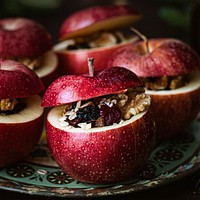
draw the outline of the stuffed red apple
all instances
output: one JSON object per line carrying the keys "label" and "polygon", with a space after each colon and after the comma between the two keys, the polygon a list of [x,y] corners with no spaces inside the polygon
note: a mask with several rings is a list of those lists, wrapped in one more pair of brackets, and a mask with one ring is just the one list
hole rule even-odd
{"label": "stuffed red apple", "polygon": [[83,9],[74,13],[65,19],[60,28],[59,37],[60,42],[53,48],[59,57],[60,64],[62,67],[62,72],[65,74],[82,74],[87,73],[87,57],[94,57],[95,61],[96,69],[99,70],[105,68],[106,65],[111,53],[116,50],[120,47],[125,46],[137,40],[137,37],[133,37],[127,34],[127,30],[125,30],[126,27],[133,26],[133,24],[141,18],[141,15],[136,9],[129,5],[109,5],[105,6],[96,6]]}
{"label": "stuffed red apple", "polygon": [[172,138],[181,133],[184,132],[185,128],[195,119],[200,109],[200,73],[199,69],[200,65],[200,59],[196,52],[189,46],[185,43],[176,39],[167,39],[150,39],[147,41],[138,42],[134,45],[130,46],[127,48],[122,48],[115,52],[109,62],[110,66],[117,66],[119,65],[127,68],[131,70],[144,80],[146,88],[146,93],[151,95],[152,105],[157,126],[158,133],[160,140]]}
{"label": "stuffed red apple", "polygon": [[149,109],[150,101],[150,97],[144,93],[143,84],[134,73],[124,68],[116,67],[96,73],[92,76],[82,75],[66,75],[59,78],[51,84],[44,94],[42,105],[45,107],[53,107],[48,114],[46,125],[47,138],[48,144],[53,156],[60,167],[73,178],[83,182],[94,183],[109,183],[124,180],[134,175],[145,163],[155,143],[155,128]]}
{"label": "stuffed red apple", "polygon": [[43,82],[46,87],[58,76],[58,60],[56,55],[51,51],[52,41],[51,37],[47,30],[38,23],[29,19],[21,18],[6,18],[0,20],[0,58],[8,59],[12,59],[20,62],[24,64],[36,72],[37,75],[41,78]]}
{"label": "stuffed red apple", "polygon": [[0,168],[16,162],[24,158],[28,154],[29,154],[33,147],[38,141],[41,135],[43,127],[43,108],[39,105],[41,105],[41,98],[38,94],[45,88],[37,75],[30,69],[22,64],[18,62],[9,60],[0,60],[0,103]]}

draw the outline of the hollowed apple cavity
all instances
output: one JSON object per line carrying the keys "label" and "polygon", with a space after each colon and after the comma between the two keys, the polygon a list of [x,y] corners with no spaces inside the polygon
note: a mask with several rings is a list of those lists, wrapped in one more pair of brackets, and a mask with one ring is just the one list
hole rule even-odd
{"label": "hollowed apple cavity", "polygon": [[37,143],[41,135],[43,128],[43,115],[44,109],[40,106],[41,102],[41,96],[35,95],[22,100],[26,103],[26,107],[17,113],[8,115],[0,114],[0,168],[16,162],[24,158],[29,154],[32,149]]}
{"label": "hollowed apple cavity", "polygon": [[184,86],[176,89],[170,90],[146,90],[146,93],[150,95],[152,100],[151,104],[154,114],[158,132],[158,136],[160,140],[170,139],[170,138],[174,137],[184,131],[196,117],[200,110],[200,72],[196,71],[189,75],[189,82]]}

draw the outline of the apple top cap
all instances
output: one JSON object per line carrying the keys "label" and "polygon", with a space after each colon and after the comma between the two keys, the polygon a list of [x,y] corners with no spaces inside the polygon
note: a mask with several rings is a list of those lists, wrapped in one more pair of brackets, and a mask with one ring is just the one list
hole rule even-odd
{"label": "apple top cap", "polygon": [[80,100],[85,100],[97,97],[115,93],[129,88],[133,88],[144,87],[143,82],[137,77],[135,73],[125,68],[121,67],[112,67],[107,69],[94,73],[94,76],[90,77],[89,75],[65,75],[55,80],[47,89],[43,97],[42,104],[43,107],[50,107],[79,101]]}
{"label": "apple top cap", "polygon": [[11,60],[6,60],[0,59],[0,97],[1,99],[14,98],[24,98],[29,96],[38,94],[44,90],[44,87],[42,82],[39,77],[35,74],[35,72],[19,62]]}
{"label": "apple top cap", "polygon": [[66,19],[61,25],[59,33],[59,39],[61,40],[89,35],[96,32],[103,30],[111,30],[120,28],[124,27],[128,27],[132,25],[140,19],[142,15],[141,14],[136,8],[130,5],[107,5],[105,6],[95,6],[83,9],[76,12],[67,17]]}

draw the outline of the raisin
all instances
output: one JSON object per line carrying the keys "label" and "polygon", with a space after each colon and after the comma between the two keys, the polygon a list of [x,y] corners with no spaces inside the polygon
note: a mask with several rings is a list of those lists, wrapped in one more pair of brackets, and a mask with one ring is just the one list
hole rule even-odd
{"label": "raisin", "polygon": [[104,122],[104,123],[106,126],[111,125],[114,123],[119,123],[121,119],[122,115],[121,111],[117,104],[115,104],[111,107],[109,107],[109,106],[105,104],[106,105],[102,105],[100,109],[100,116],[103,118]]}
{"label": "raisin", "polygon": [[85,106],[85,107],[78,110],[76,114],[78,115],[76,116],[84,121],[92,120],[96,120],[100,115],[100,112],[98,107],[94,106],[93,106],[87,105],[89,106]]}
{"label": "raisin", "polygon": [[69,50],[73,50],[82,49],[89,49],[90,47],[88,44],[83,42],[84,43],[81,43],[70,45],[66,48]]}
{"label": "raisin", "polygon": [[75,127],[77,127],[77,124],[81,122],[81,119],[76,117],[75,119],[71,120],[67,120],[67,122],[71,125]]}

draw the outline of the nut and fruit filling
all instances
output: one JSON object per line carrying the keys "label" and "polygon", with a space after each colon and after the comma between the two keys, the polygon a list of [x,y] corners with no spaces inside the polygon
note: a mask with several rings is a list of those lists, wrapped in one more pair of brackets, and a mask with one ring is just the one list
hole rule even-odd
{"label": "nut and fruit filling", "polygon": [[112,32],[104,31],[86,37],[84,38],[78,38],[75,40],[73,40],[73,43],[68,46],[67,45],[67,50],[87,49],[102,47],[111,46],[122,42],[127,41],[133,38],[133,36],[130,36],[126,34],[121,31],[114,31]]}
{"label": "nut and fruit filling", "polygon": [[20,112],[22,110],[26,107],[26,103],[20,99],[16,99],[15,98],[11,99],[0,99],[0,113],[1,115],[5,115],[14,114]]}
{"label": "nut and fruit filling", "polygon": [[59,119],[59,124],[64,127],[69,128],[75,127],[76,128],[89,129],[95,127],[102,127],[121,123],[126,120],[130,119],[131,117],[136,115],[146,110],[150,104],[150,96],[144,93],[144,88],[140,88],[136,89],[129,89],[125,91],[127,92],[117,94],[113,94],[95,98],[90,99],[76,102],[75,103],[67,104],[64,109],[62,114]]}
{"label": "nut and fruit filling", "polygon": [[25,65],[31,69],[34,70],[40,68],[40,66],[42,66],[44,58],[43,57],[45,56],[40,56],[38,57],[34,57],[30,58],[26,57],[19,57],[9,58],[11,59],[19,62]]}
{"label": "nut and fruit filling", "polygon": [[183,76],[178,75],[180,76],[170,76],[154,77],[142,78],[143,82],[145,83],[145,87],[150,90],[171,90],[179,88],[185,86],[189,81],[189,79],[187,75],[181,75]]}

